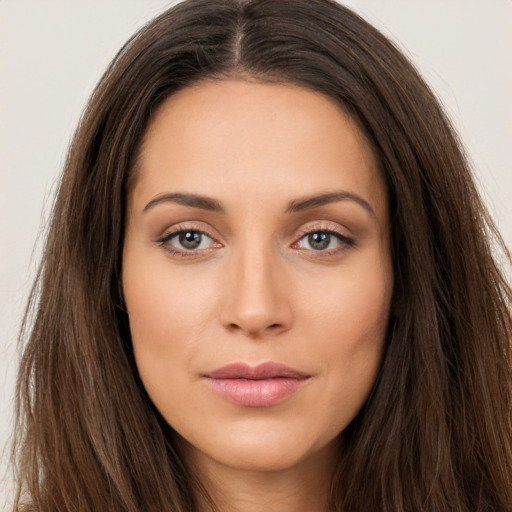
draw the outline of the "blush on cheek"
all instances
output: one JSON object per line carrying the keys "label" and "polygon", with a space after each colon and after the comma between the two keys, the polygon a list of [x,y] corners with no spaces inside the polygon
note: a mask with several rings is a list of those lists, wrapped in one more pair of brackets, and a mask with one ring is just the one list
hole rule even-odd
{"label": "blush on cheek", "polygon": [[[371,276],[367,279],[358,279],[344,286],[342,290],[324,297],[324,306],[320,311],[323,317],[322,324],[327,325],[334,325],[347,334],[349,339],[366,338],[371,335],[376,335],[381,332],[385,332],[389,315],[390,288],[389,283],[372,280]],[[332,321],[337,318],[338,322]]]}

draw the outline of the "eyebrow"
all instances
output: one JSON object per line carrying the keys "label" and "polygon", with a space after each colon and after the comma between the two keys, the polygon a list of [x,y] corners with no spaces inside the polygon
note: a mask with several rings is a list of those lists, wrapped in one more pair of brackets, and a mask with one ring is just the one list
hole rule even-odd
{"label": "eyebrow", "polygon": [[367,201],[361,197],[348,191],[342,190],[338,191],[312,196],[296,200],[290,202],[285,212],[298,212],[323,206],[335,202],[348,200],[356,203],[363,207],[369,213],[374,217],[376,216],[375,212]]}
{"label": "eyebrow", "polygon": [[224,209],[219,201],[208,197],[194,194],[184,193],[167,193],[156,197],[147,203],[143,210],[145,212],[153,208],[157,205],[162,203],[171,202],[186,206],[216,212],[224,213]]}
{"label": "eyebrow", "polygon": [[[343,190],[317,195],[291,201],[286,208],[286,213],[290,213],[299,212],[320,207],[334,202],[338,202],[347,200],[352,201],[360,205],[369,213],[375,217],[375,213],[371,206],[366,200],[359,196]],[[181,193],[180,192],[163,194],[156,197],[147,203],[143,210],[144,213],[153,208],[157,205],[163,203],[171,202],[182,205],[214,212],[225,213],[225,210],[220,202],[215,199],[206,196],[188,193]]]}

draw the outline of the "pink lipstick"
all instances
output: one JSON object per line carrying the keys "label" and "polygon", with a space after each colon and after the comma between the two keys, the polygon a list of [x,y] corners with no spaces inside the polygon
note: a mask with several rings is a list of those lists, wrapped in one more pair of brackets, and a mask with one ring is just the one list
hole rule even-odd
{"label": "pink lipstick", "polygon": [[236,363],[227,365],[204,375],[205,379],[213,391],[230,402],[239,405],[249,407],[268,407],[279,403],[299,389],[311,376],[279,363],[270,362],[254,366],[243,363]]}

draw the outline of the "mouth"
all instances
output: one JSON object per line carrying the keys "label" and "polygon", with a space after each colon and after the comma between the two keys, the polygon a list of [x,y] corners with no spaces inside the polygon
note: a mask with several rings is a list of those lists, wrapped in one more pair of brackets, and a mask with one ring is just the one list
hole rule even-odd
{"label": "mouth", "polygon": [[207,383],[214,392],[228,401],[237,405],[248,407],[269,407],[278,404],[297,391],[310,379],[310,375],[279,363],[270,362],[254,366],[243,363],[230,364],[203,375]]}

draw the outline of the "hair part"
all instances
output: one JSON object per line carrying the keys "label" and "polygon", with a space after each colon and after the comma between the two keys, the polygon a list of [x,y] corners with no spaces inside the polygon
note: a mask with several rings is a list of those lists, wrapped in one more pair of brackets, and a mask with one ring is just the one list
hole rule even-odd
{"label": "hair part", "polygon": [[148,125],[161,102],[180,89],[207,80],[234,78],[294,84],[317,91],[337,101],[360,125],[374,149],[387,185],[391,209],[395,292],[384,360],[371,396],[344,434],[343,452],[332,480],[331,510],[401,512],[412,511],[512,511],[511,291],[493,256],[492,247],[505,247],[479,196],[459,141],[432,92],[392,43],[355,13],[331,0],[188,0],[170,9],[141,29],[120,51],[100,81],[82,117],[68,154],[37,279],[30,298],[21,339],[27,339],[18,377],[16,455],[19,485],[15,511],[26,501],[36,511],[194,511],[197,496],[208,497],[184,463],[169,428],[150,401],[137,374],[120,284],[127,195],[136,177],[136,160]]}

